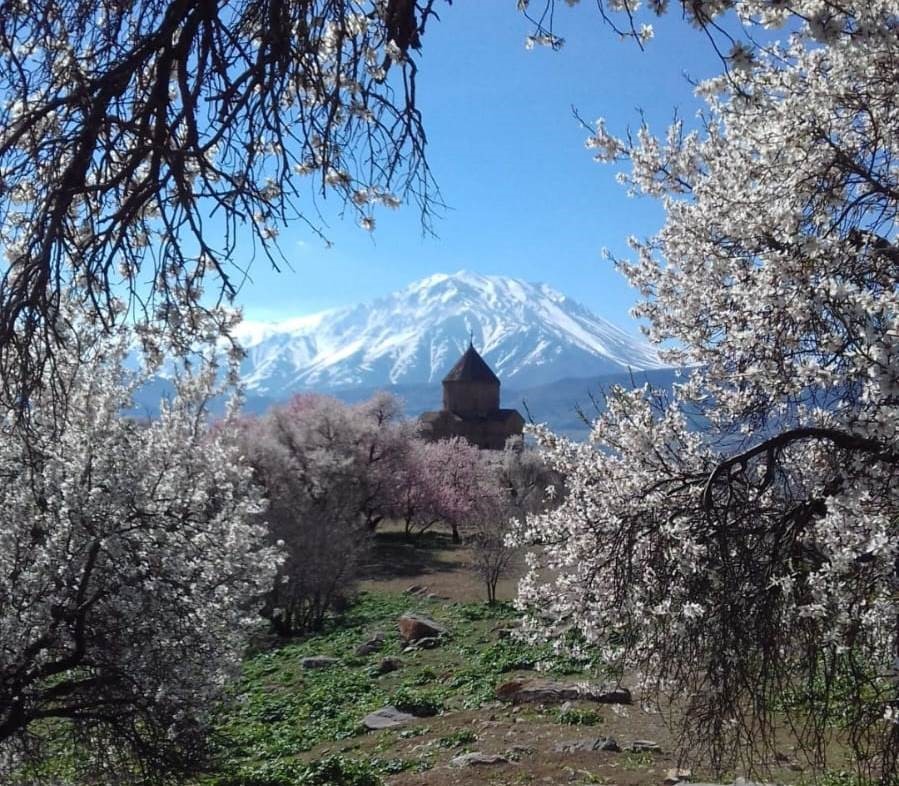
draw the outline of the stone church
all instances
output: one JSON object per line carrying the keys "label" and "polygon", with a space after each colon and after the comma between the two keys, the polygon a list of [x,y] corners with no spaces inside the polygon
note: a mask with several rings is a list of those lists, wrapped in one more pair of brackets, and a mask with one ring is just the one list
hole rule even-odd
{"label": "stone church", "polygon": [[500,408],[500,381],[470,342],[469,346],[443,380],[443,408],[438,411],[425,412],[420,419],[422,437],[434,441],[456,436],[463,437],[481,449],[503,450],[508,437],[522,434],[524,419],[517,410]]}

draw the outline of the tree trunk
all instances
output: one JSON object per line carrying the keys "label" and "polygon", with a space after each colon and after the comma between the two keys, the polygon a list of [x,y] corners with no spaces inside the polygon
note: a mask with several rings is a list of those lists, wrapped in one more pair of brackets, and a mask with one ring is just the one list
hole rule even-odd
{"label": "tree trunk", "polygon": [[496,590],[497,580],[489,578],[486,580],[488,600],[488,605],[493,606],[496,602]]}

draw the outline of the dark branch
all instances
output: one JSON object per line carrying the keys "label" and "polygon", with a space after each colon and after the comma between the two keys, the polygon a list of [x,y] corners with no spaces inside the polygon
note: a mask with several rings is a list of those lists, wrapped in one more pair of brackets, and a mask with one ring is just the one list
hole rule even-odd
{"label": "dark branch", "polygon": [[878,462],[890,464],[899,464],[899,454],[894,449],[880,441],[832,428],[800,427],[783,432],[761,443],[718,464],[709,477],[703,490],[702,499],[704,510],[709,511],[714,507],[712,497],[714,484],[722,477],[729,474],[734,467],[744,466],[752,459],[766,453],[773,459],[774,454],[795,443],[809,440],[830,442],[836,447],[847,451],[863,453]]}

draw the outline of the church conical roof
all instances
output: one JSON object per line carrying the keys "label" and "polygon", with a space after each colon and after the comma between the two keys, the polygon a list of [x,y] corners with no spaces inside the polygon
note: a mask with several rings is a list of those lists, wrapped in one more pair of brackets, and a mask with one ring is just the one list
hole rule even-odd
{"label": "church conical roof", "polygon": [[470,343],[468,348],[445,377],[443,382],[450,382],[469,381],[487,383],[499,385],[500,381],[483,359]]}

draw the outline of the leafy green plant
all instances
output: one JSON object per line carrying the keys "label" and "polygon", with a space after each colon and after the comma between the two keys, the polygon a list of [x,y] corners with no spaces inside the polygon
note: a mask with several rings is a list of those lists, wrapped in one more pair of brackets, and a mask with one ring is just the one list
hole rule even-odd
{"label": "leafy green plant", "polygon": [[398,736],[402,739],[407,739],[422,736],[430,733],[430,727],[426,726],[417,726],[412,728],[402,730]]}
{"label": "leafy green plant", "polygon": [[434,670],[429,667],[425,667],[418,673],[414,679],[413,684],[417,686],[422,686],[437,680],[438,676]]}
{"label": "leafy green plant", "polygon": [[369,760],[369,764],[379,772],[387,775],[391,774],[395,774],[411,770],[420,771],[430,769],[430,765],[416,759],[403,759],[399,758],[385,759],[373,758]]}
{"label": "leafy green plant", "polygon": [[223,774],[216,774],[201,781],[204,786],[294,786],[297,782],[303,769],[302,765],[295,761],[273,760],[260,762],[252,768],[243,768],[237,771]]}
{"label": "leafy green plant", "polygon": [[297,782],[298,786],[382,786],[383,782],[378,766],[373,762],[349,759],[336,754],[307,765],[300,775]]}
{"label": "leafy green plant", "polygon": [[804,777],[798,782],[797,786],[874,786],[875,781],[852,772],[844,771],[829,770],[816,776]]}
{"label": "leafy green plant", "polygon": [[622,766],[626,769],[632,770],[637,769],[643,769],[652,766],[653,762],[653,755],[647,751],[627,751],[622,754],[621,759]]}
{"label": "leafy green plant", "polygon": [[391,703],[400,711],[409,713],[418,717],[427,717],[439,714],[444,708],[445,695],[442,691],[433,689],[419,689],[403,686],[393,693]]}
{"label": "leafy green plant", "polygon": [[479,603],[467,604],[460,609],[460,615],[465,619],[471,621],[490,619],[498,619],[504,617],[516,617],[517,613],[510,603],[497,603],[492,605]]}
{"label": "leafy green plant", "polygon": [[[404,656],[402,669],[375,677],[370,671],[373,660],[350,655],[374,630],[393,631],[399,616],[411,610],[408,596],[362,593],[337,617],[329,619],[321,632],[248,655],[241,676],[231,690],[231,701],[218,709],[215,716],[215,765],[202,786],[303,786],[323,769],[307,771],[303,753],[324,744],[365,733],[360,721],[367,713],[389,704],[418,716],[437,715],[448,706],[475,707],[495,700],[495,688],[515,670],[540,665],[552,675],[574,666],[581,670],[590,663],[561,658],[548,647],[527,645],[514,639],[495,639],[492,629],[500,622],[506,622],[515,614],[508,606],[491,609],[484,604],[459,604],[416,597],[414,609],[433,617],[453,632],[439,647]],[[428,768],[430,761],[370,758],[367,767],[383,780],[394,768]],[[383,734],[370,753],[385,757],[397,740],[428,733],[429,729],[415,724],[393,736]],[[302,669],[301,658],[314,654],[338,657],[341,661],[328,669]],[[403,644],[398,636],[388,635],[377,657],[400,655]],[[469,730],[447,735],[445,745],[461,747],[475,740]],[[345,771],[340,778],[365,778],[368,773]],[[342,758],[363,756],[360,750],[350,754],[344,748]],[[343,764],[331,760],[329,767],[338,768]]]}
{"label": "leafy green plant", "polygon": [[559,723],[567,725],[582,725],[591,726],[596,725],[601,722],[601,716],[595,710],[572,707],[560,710],[558,714],[558,719]]}

